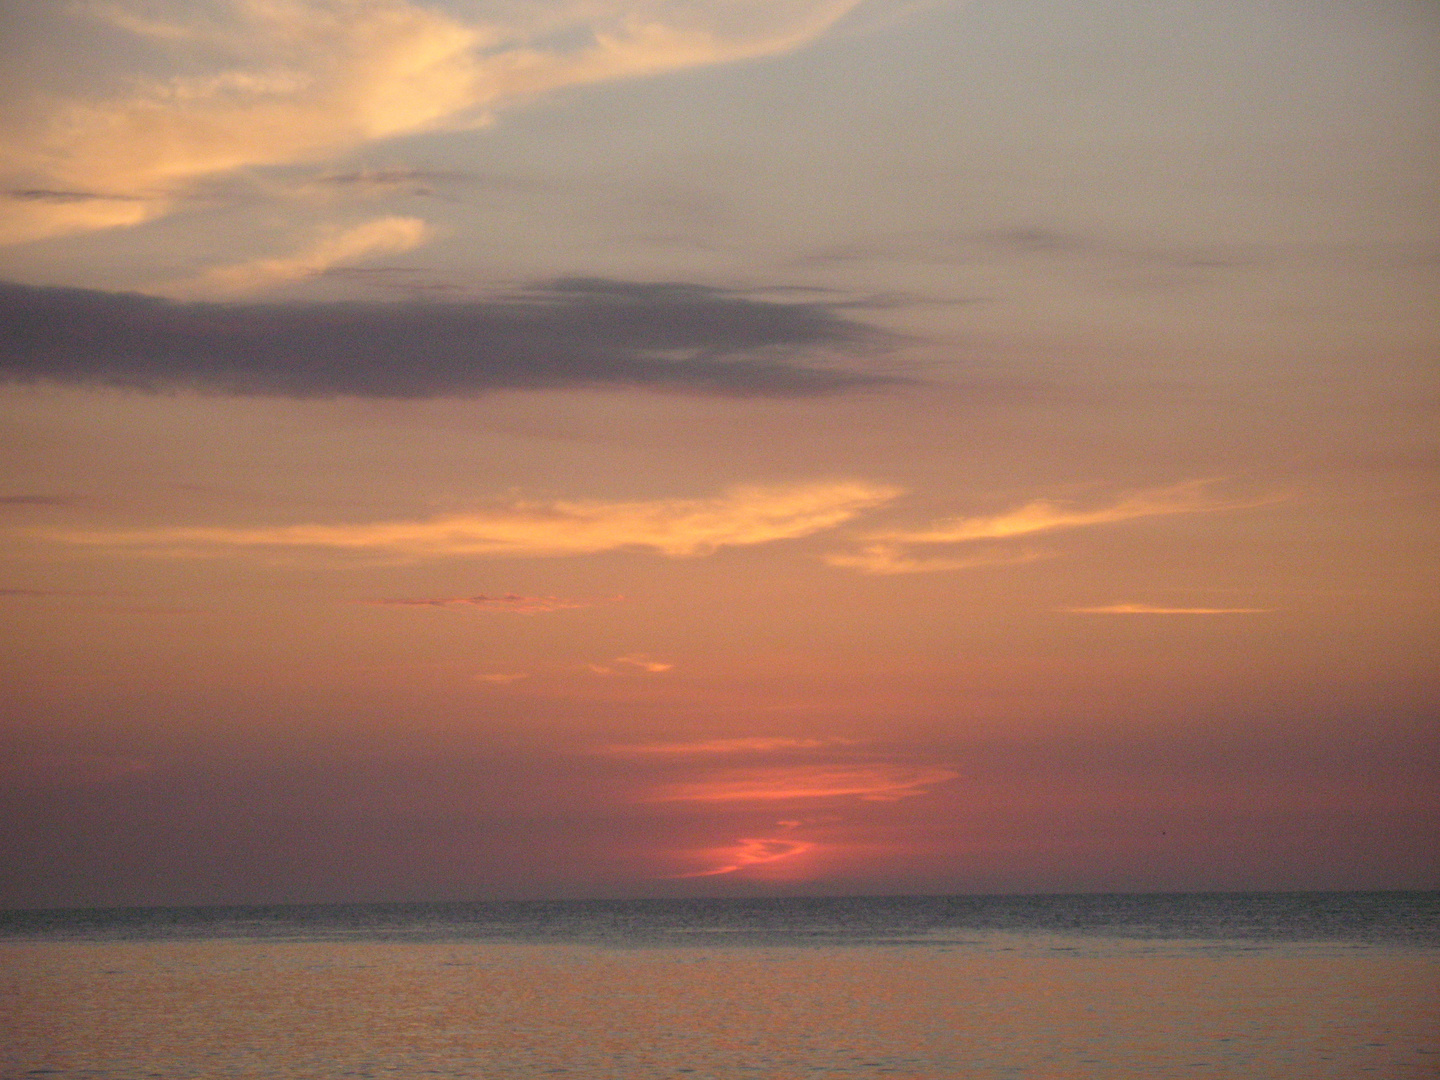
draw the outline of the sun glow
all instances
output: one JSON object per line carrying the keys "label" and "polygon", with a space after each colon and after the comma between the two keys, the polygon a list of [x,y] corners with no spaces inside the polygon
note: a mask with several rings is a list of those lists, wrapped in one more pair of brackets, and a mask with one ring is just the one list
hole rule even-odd
{"label": "sun glow", "polygon": [[719,864],[698,871],[677,875],[681,879],[717,876],[739,873],[758,867],[774,868],[774,864],[793,859],[817,848],[813,842],[772,837],[768,838],[740,838],[734,844],[705,850],[699,853],[700,857]]}

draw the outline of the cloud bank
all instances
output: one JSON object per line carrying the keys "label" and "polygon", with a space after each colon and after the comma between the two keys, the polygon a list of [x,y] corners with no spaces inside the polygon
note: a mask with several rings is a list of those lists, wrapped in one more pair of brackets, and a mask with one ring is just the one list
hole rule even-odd
{"label": "cloud bank", "polygon": [[326,160],[382,139],[489,124],[499,111],[560,89],[785,53],[812,40],[859,3],[855,0],[523,0],[482,3],[474,19],[408,0],[218,0],[212,5],[178,6],[166,21],[164,5],[117,2],[74,6],[78,13],[107,24],[118,39],[109,55],[128,58],[148,44],[172,58],[175,74],[116,72],[115,89],[79,99],[66,86],[35,97],[27,113],[0,130],[0,173],[9,196],[0,198],[0,243],[20,243],[71,233],[136,225],[164,216],[210,181],[239,171]]}
{"label": "cloud bank", "polygon": [[[824,302],[777,303],[698,285],[629,283],[587,278],[557,280],[493,298],[455,302],[295,303],[188,303],[130,294],[0,283],[0,380],[98,384],[154,390],[184,388],[233,394],[305,397],[425,398],[474,395],[492,390],[591,387],[636,387],[702,394],[773,396],[810,395],[896,383],[896,378],[801,363],[802,356],[868,347],[881,340],[879,333],[846,317],[837,304]],[[402,224],[336,242],[345,252],[367,244],[403,241],[408,232]],[[241,280],[290,270],[288,265],[229,268]]]}

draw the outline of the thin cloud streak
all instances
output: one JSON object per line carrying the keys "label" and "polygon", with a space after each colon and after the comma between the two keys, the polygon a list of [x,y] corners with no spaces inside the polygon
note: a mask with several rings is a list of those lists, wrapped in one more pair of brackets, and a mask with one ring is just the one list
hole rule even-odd
{"label": "thin cloud streak", "polygon": [[894,544],[871,544],[854,553],[831,553],[823,556],[823,561],[832,566],[881,575],[940,572],[1022,564],[1052,557],[1049,553],[1032,551],[1014,553],[994,552],[965,557],[918,557],[907,553],[902,546]]}
{"label": "thin cloud streak", "polygon": [[671,557],[702,556],[726,546],[745,546],[803,537],[837,526],[897,496],[900,490],[855,480],[790,486],[733,488],[714,498],[609,503],[594,501],[519,502],[487,511],[422,520],[343,525],[305,525],[252,528],[195,527],[123,531],[33,531],[30,535],[71,544],[139,549],[169,555],[197,555],[226,550],[307,548],[410,558],[574,556],[626,549],[643,550]]}
{"label": "thin cloud streak", "polygon": [[369,604],[381,606],[448,608],[476,608],[508,611],[523,614],[548,613],[557,611],[579,609],[591,606],[595,601],[565,599],[553,596],[528,596],[517,594],[489,595],[482,594],[477,596],[413,598],[396,598],[365,601]]}
{"label": "thin cloud streak", "polygon": [[917,555],[912,549],[939,545],[994,544],[1036,534],[1105,525],[1158,516],[1221,512],[1255,507],[1279,501],[1278,497],[1246,500],[1228,500],[1212,496],[1209,490],[1217,481],[1204,479],[1134,492],[1097,507],[1078,508],[1047,500],[1036,500],[1000,515],[944,518],[925,528],[868,533],[859,552],[826,554],[823,559],[830,565],[875,574],[921,573],[1023,563],[1052,556],[1044,552],[992,550],[972,555]]}
{"label": "thin cloud streak", "polygon": [[1084,607],[1069,607],[1056,609],[1063,612],[1085,614],[1140,615],[1211,615],[1272,613],[1274,609],[1241,607],[1236,608],[1180,607],[1168,607],[1139,604],[1113,604],[1115,605]]}
{"label": "thin cloud streak", "polygon": [[616,756],[671,757],[675,758],[746,754],[761,754],[779,751],[811,751],[833,746],[854,745],[856,740],[842,738],[808,739],[781,737],[745,737],[729,739],[717,739],[683,743],[614,744],[596,749],[597,753]]}
{"label": "thin cloud streak", "polygon": [[181,299],[235,296],[258,292],[275,286],[316,276],[334,267],[347,265],[377,254],[399,253],[415,249],[430,239],[432,230],[421,219],[392,216],[370,221],[346,230],[330,233],[294,254],[211,268],[193,279],[162,286],[152,291],[158,295]]}
{"label": "thin cloud streak", "polygon": [[[455,302],[271,303],[186,303],[140,295],[0,283],[0,381],[90,384],[150,390],[188,389],[233,394],[305,398],[339,396],[408,399],[473,396],[493,390],[621,387],[731,396],[795,397],[898,384],[901,378],[803,363],[802,357],[864,352],[884,342],[884,335],[848,317],[839,304],[816,301],[781,303],[692,284],[563,279],[488,298]],[[327,252],[273,265],[229,268],[248,284],[377,244],[408,242],[421,234],[404,219],[387,219],[371,232],[342,235]]]}
{"label": "thin cloud streak", "polygon": [[601,675],[628,674],[643,674],[648,675],[661,674],[674,669],[674,663],[660,660],[643,653],[634,653],[618,657],[606,664],[587,664],[587,669],[594,674]]}
{"label": "thin cloud streak", "polygon": [[869,539],[907,544],[936,544],[1003,539],[1057,530],[1093,526],[1156,516],[1216,512],[1253,507],[1275,500],[1249,501],[1222,500],[1211,497],[1207,491],[1215,481],[1204,479],[1136,492],[1109,504],[1089,509],[1077,509],[1047,500],[1038,500],[1003,514],[985,517],[955,517],[942,520],[924,529],[870,534]]}
{"label": "thin cloud streak", "polygon": [[959,773],[948,768],[862,765],[858,766],[799,766],[724,771],[700,780],[662,786],[647,796],[645,801],[703,803],[770,802],[804,799],[858,798],[864,801],[893,801],[927,794],[930,787],[958,777]]}
{"label": "thin cloud streak", "polygon": [[781,860],[789,859],[813,850],[818,846],[813,842],[780,838],[739,838],[733,845],[717,848],[707,849],[699,854],[704,858],[721,860],[720,865],[701,870],[674,876],[676,880],[681,880],[730,874],[756,866],[771,864]]}

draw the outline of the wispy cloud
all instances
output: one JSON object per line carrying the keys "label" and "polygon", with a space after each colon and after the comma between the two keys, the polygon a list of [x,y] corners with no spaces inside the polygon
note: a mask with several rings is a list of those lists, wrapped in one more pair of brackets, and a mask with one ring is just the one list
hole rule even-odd
{"label": "wispy cloud", "polygon": [[673,670],[675,664],[641,653],[633,653],[618,657],[603,664],[589,664],[585,666],[593,673],[600,675],[629,674],[659,674]]}
{"label": "wispy cloud", "polygon": [[827,553],[822,559],[829,565],[882,575],[934,572],[1020,564],[1051,557],[1049,553],[1033,551],[1009,552],[988,552],[976,555],[951,557],[913,555],[899,544],[884,543],[866,545],[856,552]]}
{"label": "wispy cloud", "polygon": [[1065,607],[1057,610],[1069,613],[1124,615],[1212,615],[1270,613],[1275,609],[1246,607],[1169,607],[1130,603],[1088,607]]}
{"label": "wispy cloud", "polygon": [[392,598],[368,601],[367,603],[383,606],[447,608],[476,608],[507,611],[524,614],[544,613],[590,607],[595,601],[566,599],[553,596],[529,596],[511,593],[500,595],[482,595],[456,597]]}
{"label": "wispy cloud", "polygon": [[1256,500],[1228,500],[1215,497],[1210,493],[1215,481],[1204,479],[1136,492],[1097,506],[1081,508],[1046,500],[1033,501],[1011,511],[991,516],[946,518],[921,529],[870,534],[870,539],[903,544],[937,544],[1004,539],[1058,530],[1094,526],[1156,516],[1224,511],[1260,505]]}
{"label": "wispy cloud", "polygon": [[[485,125],[502,110],[555,90],[788,52],[823,33],[860,0],[779,0],[718,4],[694,0],[547,0],[487,6],[489,19],[473,21],[405,0],[220,0],[185,20],[163,22],[146,17],[139,2],[76,7],[128,34],[162,41],[183,75],[129,80],[109,96],[38,98],[28,117],[0,135],[7,148],[0,160],[13,191],[70,193],[75,198],[11,198],[0,200],[0,242],[23,242],[80,231],[140,224],[169,213],[185,194],[208,179],[243,170],[322,160],[379,140],[423,132]],[[218,54],[231,56],[230,67],[206,71],[204,61]]]}
{"label": "wispy cloud", "polygon": [[672,557],[703,556],[721,547],[752,545],[807,536],[843,523],[899,494],[898,490],[857,480],[772,487],[735,487],[714,498],[621,502],[577,501],[519,502],[485,511],[422,520],[333,525],[320,524],[249,528],[199,527],[121,531],[87,530],[33,531],[33,535],[67,543],[139,549],[178,555],[194,555],[226,550],[308,548],[419,559],[464,556],[572,556],[624,549],[646,550]]}
{"label": "wispy cloud", "polygon": [[[702,394],[787,397],[895,384],[897,378],[838,368],[832,364],[835,352],[865,350],[882,342],[882,335],[850,318],[840,304],[816,300],[783,303],[696,285],[567,278],[480,300],[294,304],[177,302],[148,296],[0,283],[0,381],[98,384],[149,389],[190,388],[222,393],[304,397],[425,398],[474,395],[493,390],[580,387],[634,387]],[[324,261],[421,239],[423,227],[412,219],[386,219],[335,238],[320,252],[215,272],[249,288],[284,274],[308,272]]]}
{"label": "wispy cloud", "polygon": [[725,803],[770,802],[804,799],[856,798],[867,801],[893,801],[926,794],[935,785],[956,778],[959,774],[950,768],[876,764],[843,766],[813,765],[721,771],[696,780],[661,786],[648,796],[648,801],[663,802]]}
{"label": "wispy cloud", "polygon": [[855,740],[839,738],[744,737],[727,739],[715,739],[692,742],[629,744],[612,744],[599,748],[598,752],[606,755],[673,758],[706,757],[721,755],[760,754],[789,751],[812,751],[834,746],[854,746]]}
{"label": "wispy cloud", "polygon": [[268,258],[212,268],[192,279],[163,286],[151,291],[161,295],[182,298],[237,296],[257,292],[274,286],[315,276],[333,267],[351,264],[377,254],[398,253],[414,249],[429,240],[431,231],[423,220],[405,217],[385,217],[341,231],[331,231],[303,249],[287,256]]}
{"label": "wispy cloud", "polygon": [[739,838],[731,845],[705,849],[695,853],[698,858],[717,864],[698,871],[677,875],[677,879],[685,879],[730,874],[792,858],[813,850],[818,846],[812,842],[781,837]]}
{"label": "wispy cloud", "polygon": [[1069,505],[1050,500],[1036,500],[997,515],[948,517],[921,528],[866,533],[860,551],[832,553],[824,557],[829,564],[875,574],[929,572],[1028,562],[1049,556],[1033,550],[1014,551],[994,548],[972,554],[918,554],[912,549],[919,548],[924,552],[940,545],[998,544],[1038,534],[1105,525],[1158,516],[1220,512],[1254,507],[1274,502],[1275,498],[1236,500],[1213,495],[1215,480],[1203,479],[1134,492],[1091,506]]}

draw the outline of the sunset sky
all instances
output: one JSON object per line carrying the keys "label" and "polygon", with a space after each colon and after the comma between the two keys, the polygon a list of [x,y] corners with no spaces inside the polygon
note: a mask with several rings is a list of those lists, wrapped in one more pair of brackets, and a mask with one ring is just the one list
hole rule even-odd
{"label": "sunset sky", "polygon": [[1440,887],[1437,565],[1440,384],[1440,7],[1418,0],[1150,0],[10,0],[0,14],[0,634],[0,905],[23,906],[471,898]]}

